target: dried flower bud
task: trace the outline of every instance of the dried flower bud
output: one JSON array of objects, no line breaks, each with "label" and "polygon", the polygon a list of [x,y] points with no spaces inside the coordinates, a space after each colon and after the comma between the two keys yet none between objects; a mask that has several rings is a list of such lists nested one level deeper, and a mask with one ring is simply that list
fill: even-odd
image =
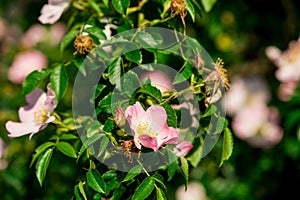
[{"label": "dried flower bud", "polygon": [[77,53],[82,54],[86,54],[90,52],[96,44],[94,43],[92,38],[90,36],[86,35],[87,36],[83,35],[79,35],[81,36],[77,36],[74,42],[74,47],[76,50],[74,53],[75,56]]},{"label": "dried flower bud", "polygon": [[186,8],[187,6],[185,0],[171,0],[171,12],[173,16],[180,15],[182,21],[185,27],[185,21],[184,19],[186,15]]}]

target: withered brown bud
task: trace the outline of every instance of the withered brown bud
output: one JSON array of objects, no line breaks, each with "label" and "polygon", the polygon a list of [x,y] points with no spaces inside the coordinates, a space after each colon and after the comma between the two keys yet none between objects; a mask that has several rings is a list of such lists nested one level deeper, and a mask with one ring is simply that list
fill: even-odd
[{"label": "withered brown bud", "polygon": [[173,15],[180,15],[181,17],[185,17],[186,13],[186,4],[185,0],[171,0],[171,10]]},{"label": "withered brown bud", "polygon": [[86,36],[80,35],[81,36],[77,36],[74,42],[74,47],[76,50],[74,53],[75,56],[77,53],[82,54],[88,54],[96,45],[93,41],[93,40],[90,36]]}]

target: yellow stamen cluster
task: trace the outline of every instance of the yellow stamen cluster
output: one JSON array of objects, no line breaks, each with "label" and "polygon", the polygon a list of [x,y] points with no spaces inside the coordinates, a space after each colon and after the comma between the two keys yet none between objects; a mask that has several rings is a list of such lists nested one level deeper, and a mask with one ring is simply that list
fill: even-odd
[{"label": "yellow stamen cluster", "polygon": [[229,80],[228,82],[227,70],[223,68],[224,63],[222,59],[220,58],[218,58],[216,62],[214,64],[216,70],[219,78],[223,84],[225,88],[225,89],[229,89],[230,87]]},{"label": "yellow stamen cluster", "polygon": [[150,135],[148,136],[154,137],[158,136],[158,132],[154,131],[151,127],[149,128],[148,129],[149,125],[149,122],[139,122],[137,129],[138,134],[141,135]]},{"label": "yellow stamen cluster", "polygon": [[96,47],[96,45],[93,41],[93,40],[90,36],[86,36],[80,35],[81,36],[77,36],[74,42],[74,47],[76,50],[74,53],[75,56],[77,53],[82,54],[87,54],[92,50],[95,45]]},{"label": "yellow stamen cluster", "polygon": [[48,118],[46,109],[42,108],[38,110],[39,111],[34,112],[34,118],[36,122],[37,123],[41,124],[45,122]]}]

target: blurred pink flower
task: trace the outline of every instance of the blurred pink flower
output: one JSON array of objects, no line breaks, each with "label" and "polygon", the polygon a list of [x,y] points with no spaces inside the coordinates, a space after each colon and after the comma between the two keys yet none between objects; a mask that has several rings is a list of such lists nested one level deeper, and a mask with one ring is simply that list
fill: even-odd
[{"label": "blurred pink flower", "polygon": [[238,76],[232,78],[231,86],[230,90],[226,93],[225,104],[226,102],[225,108],[227,113],[232,116],[241,110],[246,105],[251,103],[252,102],[265,102],[269,101],[270,97],[270,93],[268,88],[266,84],[263,80],[263,79],[257,76],[242,77]]},{"label": "blurred pink flower", "polygon": [[136,102],[133,106],[129,106],[125,111],[125,116],[128,122],[133,135],[134,139],[135,146],[139,149],[141,149],[141,145],[146,146],[144,147],[150,148],[156,151],[164,144],[178,144],[178,132],[175,128],[167,126],[167,116],[166,112],[162,106],[157,105],[151,106],[145,111],[139,102]]},{"label": "blurred pink flower", "polygon": [[21,39],[21,43],[24,47],[29,48],[34,46],[43,40],[43,39],[47,33],[47,31],[45,27],[39,24],[34,24],[28,29]]},{"label": "blurred pink flower", "polygon": [[58,23],[48,28],[42,25],[38,24],[33,24],[26,32],[22,37],[21,39],[21,43],[25,48],[29,48],[33,47],[39,43],[42,42],[46,43],[50,45],[57,45],[61,41],[64,36],[66,32],[66,25],[63,23]]},{"label": "blurred pink flower", "polygon": [[206,200],[210,199],[207,196],[206,191],[204,187],[201,183],[196,182],[192,182],[187,185],[187,190],[185,190],[185,186],[183,185],[179,187],[178,188],[176,191],[176,200]]},{"label": "blurred pink flower", "polygon": [[282,138],[283,134],[283,130],[279,125],[279,116],[278,111],[274,108],[268,108],[265,104],[261,103],[255,103],[257,104],[252,104],[242,109],[233,119],[232,128],[235,134],[241,139],[245,140],[255,147],[266,148],[271,147],[280,142]]},{"label": "blurred pink flower", "polygon": [[26,100],[28,105],[20,108],[18,112],[19,116],[20,122],[15,122],[9,121],[5,124],[6,128],[9,133],[9,137],[19,137],[25,135],[30,134],[30,139],[36,133],[46,128],[47,124],[55,120],[55,117],[51,115],[55,108],[57,104],[55,94],[51,89],[49,83],[47,87],[48,91],[47,95],[42,89],[36,88],[33,92],[26,96]]},{"label": "blurred pink flower", "polygon": [[188,153],[193,147],[194,146],[190,143],[192,142],[186,141],[182,141],[181,143],[177,144],[175,148],[174,149],[175,154],[179,157],[185,157]]},{"label": "blurred pink flower", "polygon": [[[278,69],[275,73],[276,78],[284,84],[280,87],[282,91],[290,91],[286,93],[284,92],[279,92],[279,98],[284,101],[289,100],[291,95],[293,93],[293,89],[291,93],[291,91],[292,87],[290,87],[293,83],[298,82],[300,79],[300,38],[296,41],[291,41],[289,45],[288,49],[282,52],[281,50],[274,46],[267,47],[266,50],[266,54],[269,59],[274,62],[274,63],[278,68]],[[283,87],[287,86],[288,88],[286,89]]]},{"label": "blurred pink flower", "polygon": [[281,140],[283,133],[282,129],[279,125],[279,114],[275,108],[269,108],[267,104],[270,98],[270,93],[266,84],[261,78],[254,76],[250,76],[248,77],[234,77],[231,85],[231,89],[227,92],[226,99],[226,110],[231,117],[233,117],[232,123],[232,127],[233,131],[237,137],[250,143],[252,146],[264,148],[270,147],[276,144]]},{"label": "blurred pink flower", "polygon": [[67,29],[66,25],[64,23],[58,22],[60,23],[57,23],[52,26],[51,26],[50,30],[50,34],[49,39],[51,43],[55,45],[60,43],[62,39],[63,39],[66,33]]},{"label": "blurred pink flower", "polygon": [[4,160],[4,157],[7,151],[7,147],[4,141],[0,138],[0,170],[4,170],[6,168],[8,164],[6,160]]},{"label": "blurred pink flower", "polygon": [[42,8],[40,17],[37,19],[43,24],[53,24],[57,21],[58,21],[61,16],[66,9],[68,8],[70,3],[69,0],[48,0],[48,4],[45,4]]},{"label": "blurred pink flower", "polygon": [[24,80],[28,74],[35,70],[40,70],[46,67],[48,63],[47,59],[45,55],[39,51],[35,50],[29,50],[20,53],[16,56],[13,63],[8,72],[8,79],[14,83],[18,84],[22,84]]},{"label": "blurred pink flower", "polygon": [[168,90],[172,90],[173,88],[172,82],[169,76],[168,76],[163,72],[159,70],[157,70],[153,71],[147,72],[141,75],[140,80],[145,80],[143,79],[149,78],[151,81],[151,85],[152,85],[159,89],[162,93],[168,91]]}]

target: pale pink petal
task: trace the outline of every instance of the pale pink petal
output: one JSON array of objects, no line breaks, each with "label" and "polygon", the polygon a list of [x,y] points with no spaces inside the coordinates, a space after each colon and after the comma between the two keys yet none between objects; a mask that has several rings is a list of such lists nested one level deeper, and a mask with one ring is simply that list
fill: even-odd
[{"label": "pale pink petal", "polygon": [[21,122],[31,122],[35,120],[34,118],[34,114],[42,109],[45,101],[47,97],[45,92],[44,94],[43,92],[42,96],[41,94],[32,108],[31,106],[29,110],[27,106],[19,108],[19,117]]},{"label": "pale pink petal", "polygon": [[57,21],[58,21],[61,16],[62,15],[64,11],[69,5],[66,1],[65,3],[57,4],[58,5],[45,4],[42,9],[40,17],[38,19],[41,23],[46,24],[53,24]]},{"label": "pale pink petal", "polygon": [[56,95],[55,94],[53,90],[51,88],[49,83],[47,86],[47,97],[44,103],[44,107],[49,115],[50,114],[54,111],[54,110],[57,105]]},{"label": "pale pink petal", "polygon": [[168,127],[166,123],[163,129],[162,128],[158,135],[158,145],[161,146],[165,144],[178,144],[178,139],[179,135],[178,131],[174,128],[172,127]]},{"label": "pale pink petal", "polygon": [[193,144],[192,146],[191,142],[187,141],[183,141],[177,145],[176,144],[176,148],[174,150],[175,154],[180,157],[185,157],[189,151],[193,148]]},{"label": "pale pink petal", "polygon": [[146,115],[146,111],[143,108],[139,102],[136,102],[133,106],[129,106],[125,111],[125,116],[127,119],[130,126],[133,125],[135,125],[136,126],[141,119],[144,119]]},{"label": "pale pink petal", "polygon": [[282,53],[281,50],[274,46],[269,46],[271,47],[267,47],[265,51],[266,54],[269,59],[273,61],[277,61],[280,57]]},{"label": "pale pink petal", "polygon": [[35,90],[30,93],[31,94],[26,95],[26,100],[28,104],[29,105],[25,108],[27,109],[31,109],[36,103],[40,97],[44,92],[42,89],[38,88],[35,89]]},{"label": "pale pink petal", "polygon": [[26,123],[22,123],[9,121],[4,125],[6,126],[6,130],[11,134],[7,135],[10,137],[18,137],[29,134],[33,133],[37,133],[40,129],[40,125],[36,125],[38,124],[32,122]]},{"label": "pale pink petal", "polygon": [[154,149],[152,150],[156,151],[160,148],[159,147],[157,143],[157,139],[155,137],[151,137],[148,135],[140,135],[139,138],[138,138],[141,144],[146,147],[149,148]]},{"label": "pale pink petal", "polygon": [[169,76],[166,75],[166,74],[159,70],[154,70],[156,71],[145,72],[147,73],[142,74],[140,80],[145,80],[143,79],[149,78],[151,81],[151,85],[155,86],[157,88],[162,92],[169,91],[167,90],[172,90],[173,88],[172,82]]},{"label": "pale pink petal", "polygon": [[163,128],[165,124],[167,119],[167,115],[165,109],[161,106],[152,106],[148,108],[146,112],[146,115],[148,115],[151,122],[150,125],[153,130],[158,132],[159,131]]}]

